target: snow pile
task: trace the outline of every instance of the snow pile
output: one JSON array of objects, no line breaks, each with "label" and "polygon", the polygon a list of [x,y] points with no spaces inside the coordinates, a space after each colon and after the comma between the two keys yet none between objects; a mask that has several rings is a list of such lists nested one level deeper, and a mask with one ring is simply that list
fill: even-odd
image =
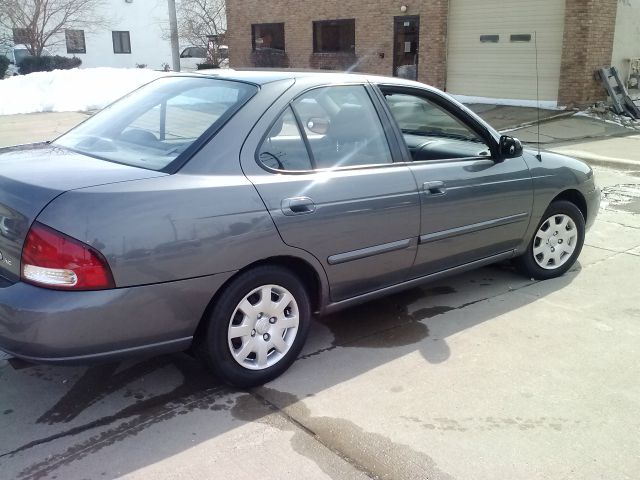
[{"label": "snow pile", "polygon": [[22,76],[11,77],[0,81],[0,115],[40,112],[83,111],[100,109],[140,86],[165,74],[148,69],[132,68],[105,68],[58,70],[50,72],[37,72]]}]

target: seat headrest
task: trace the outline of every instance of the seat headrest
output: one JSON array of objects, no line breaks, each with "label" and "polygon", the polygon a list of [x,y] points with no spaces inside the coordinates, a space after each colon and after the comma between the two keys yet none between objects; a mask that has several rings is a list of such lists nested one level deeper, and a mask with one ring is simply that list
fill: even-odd
[{"label": "seat headrest", "polygon": [[349,104],[345,104],[337,114],[333,118],[331,122],[328,134],[335,140],[341,143],[346,142],[365,140],[372,130],[369,117],[364,113],[364,108],[358,105]]}]

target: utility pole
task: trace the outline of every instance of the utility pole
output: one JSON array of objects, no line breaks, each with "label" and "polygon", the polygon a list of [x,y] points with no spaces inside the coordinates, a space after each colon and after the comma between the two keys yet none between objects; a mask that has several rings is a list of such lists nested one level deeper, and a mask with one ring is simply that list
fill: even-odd
[{"label": "utility pole", "polygon": [[173,71],[178,72],[180,71],[179,44],[178,37],[177,18],[176,11],[175,0],[168,0],[168,8],[170,28],[170,35],[172,55],[172,67]]}]

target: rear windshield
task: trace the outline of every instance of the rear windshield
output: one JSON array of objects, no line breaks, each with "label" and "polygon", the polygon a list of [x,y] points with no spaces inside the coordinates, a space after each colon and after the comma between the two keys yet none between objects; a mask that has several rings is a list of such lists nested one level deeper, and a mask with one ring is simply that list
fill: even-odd
[{"label": "rear windshield", "polygon": [[155,170],[164,170],[205,133],[213,131],[258,91],[256,86],[238,82],[207,78],[181,77],[166,77],[157,80],[137,90],[108,107],[56,140],[54,144],[109,161]]}]

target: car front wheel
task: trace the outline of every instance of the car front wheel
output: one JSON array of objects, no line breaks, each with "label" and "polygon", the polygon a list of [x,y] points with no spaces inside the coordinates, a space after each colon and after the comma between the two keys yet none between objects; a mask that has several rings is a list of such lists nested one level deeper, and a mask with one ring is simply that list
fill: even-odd
[{"label": "car front wheel", "polygon": [[553,278],[563,275],[571,268],[577,259],[582,249],[585,235],[585,220],[579,208],[573,203],[566,201],[555,201],[549,206],[537,228],[527,248],[527,252],[513,261],[517,268],[524,274],[530,277],[541,280]]},{"label": "car front wheel", "polygon": [[282,374],[295,360],[304,345],[310,324],[311,310],[309,296],[299,278],[287,269],[275,266],[262,266],[242,273],[227,286],[212,309],[204,336],[198,342],[200,356],[219,378],[226,383],[240,387],[249,387],[263,384]]}]

